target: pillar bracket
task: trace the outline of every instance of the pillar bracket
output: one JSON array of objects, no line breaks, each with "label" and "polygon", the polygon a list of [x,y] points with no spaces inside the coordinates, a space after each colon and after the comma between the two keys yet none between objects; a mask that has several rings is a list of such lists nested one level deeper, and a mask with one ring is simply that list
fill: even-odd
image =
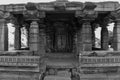
[{"label": "pillar bracket", "polygon": [[41,18],[45,18],[45,12],[43,11],[38,10],[35,4],[33,3],[28,3],[26,6],[26,8],[27,10],[23,12],[23,14],[26,20],[37,20]]}]

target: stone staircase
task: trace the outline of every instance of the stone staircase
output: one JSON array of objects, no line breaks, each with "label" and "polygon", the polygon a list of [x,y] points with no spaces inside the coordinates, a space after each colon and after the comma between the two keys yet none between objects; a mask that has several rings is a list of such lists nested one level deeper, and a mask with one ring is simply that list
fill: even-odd
[{"label": "stone staircase", "polygon": [[55,58],[59,59],[68,58],[75,58],[76,57],[74,53],[47,53],[46,56],[48,58]]},{"label": "stone staircase", "polygon": [[62,70],[53,72],[55,71],[53,70],[51,70],[49,71],[47,76],[45,76],[44,80],[71,80],[71,72],[67,70]]},{"label": "stone staircase", "polygon": [[51,54],[47,54],[46,57],[46,63],[47,67],[56,68],[72,68],[78,65],[78,60],[75,56],[74,54],[66,53],[49,53]]},{"label": "stone staircase", "polygon": [[75,54],[69,53],[48,53],[50,54],[46,54],[45,58],[46,66],[46,70],[45,75],[43,80],[73,80],[71,78],[71,74],[72,74],[71,70],[77,66],[78,66],[78,60],[75,56]]}]

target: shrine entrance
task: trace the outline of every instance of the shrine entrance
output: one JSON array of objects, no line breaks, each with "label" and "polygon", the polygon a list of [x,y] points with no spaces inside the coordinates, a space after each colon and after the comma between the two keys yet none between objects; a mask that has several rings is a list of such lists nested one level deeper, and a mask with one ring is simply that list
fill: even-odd
[{"label": "shrine entrance", "polygon": [[47,32],[47,43],[46,41],[47,45],[47,52],[52,53],[71,53],[73,52],[73,48],[74,44],[73,46],[74,40],[74,29],[73,29],[74,27],[70,24],[73,19],[69,19],[74,16],[74,13],[72,17],[70,13],[69,14],[65,13],[49,13],[47,17],[47,21],[48,20],[46,32]]},{"label": "shrine entrance", "polygon": [[73,42],[72,38],[72,34],[69,29],[67,25],[62,22],[58,22],[54,23],[54,25],[55,31],[53,35],[54,35],[54,40],[53,38],[54,43],[53,41],[54,46],[53,44],[54,50],[54,52],[72,52],[72,40]]}]

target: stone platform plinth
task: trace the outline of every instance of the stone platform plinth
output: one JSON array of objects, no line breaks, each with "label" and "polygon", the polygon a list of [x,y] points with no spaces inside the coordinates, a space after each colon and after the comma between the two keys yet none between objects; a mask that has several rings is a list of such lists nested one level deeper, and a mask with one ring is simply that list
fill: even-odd
[{"label": "stone platform plinth", "polygon": [[39,77],[42,75],[38,73],[24,72],[0,72],[0,80],[39,80]]}]

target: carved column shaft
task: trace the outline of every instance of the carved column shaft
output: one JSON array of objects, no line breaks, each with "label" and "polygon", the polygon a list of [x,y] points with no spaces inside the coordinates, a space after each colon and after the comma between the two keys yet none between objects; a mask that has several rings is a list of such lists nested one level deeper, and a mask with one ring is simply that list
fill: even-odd
[{"label": "carved column shaft", "polygon": [[104,50],[108,50],[109,46],[108,47],[109,43],[109,33],[107,27],[102,27],[101,34],[101,48]]},{"label": "carved column shaft", "polygon": [[117,19],[117,22],[116,20],[113,32],[113,43],[114,41],[113,45],[113,49],[116,50],[120,50],[120,19]]},{"label": "carved column shaft", "polygon": [[92,31],[91,26],[89,21],[85,21],[82,26],[82,37],[83,47],[83,51],[91,51],[92,49]]},{"label": "carved column shaft", "polygon": [[95,48],[95,38],[96,40],[95,33],[95,29],[92,25],[93,29],[92,27],[92,47]]},{"label": "carved column shaft", "polygon": [[82,28],[80,28],[77,32],[76,36],[77,38],[76,43],[77,41],[76,47],[77,45],[76,49],[77,47],[77,53],[81,53],[79,52],[83,51],[83,47],[82,36]]},{"label": "carved column shaft", "polygon": [[39,38],[39,42],[40,40],[39,45],[40,43],[39,47],[39,51],[40,55],[44,55],[45,54],[45,50],[46,48],[44,47],[48,46],[46,44],[46,37],[45,30],[43,26],[44,26],[41,22],[40,24],[40,28],[39,35],[40,33]]},{"label": "carved column shaft", "polygon": [[15,42],[14,46],[16,50],[19,50],[21,47],[21,32],[20,25],[18,24],[14,24],[15,28],[15,38],[14,42],[15,40],[14,44]]},{"label": "carved column shaft", "polygon": [[73,51],[71,52],[78,54],[77,43],[77,32],[75,32],[73,38]]},{"label": "carved column shaft", "polygon": [[31,51],[35,51],[35,52],[39,51],[39,27],[37,21],[32,21],[32,23],[30,24],[30,28],[29,32],[30,30],[29,35],[29,46]]},{"label": "carved column shaft", "polygon": [[0,51],[7,51],[8,49],[8,30],[7,23],[5,19],[0,19]]}]

